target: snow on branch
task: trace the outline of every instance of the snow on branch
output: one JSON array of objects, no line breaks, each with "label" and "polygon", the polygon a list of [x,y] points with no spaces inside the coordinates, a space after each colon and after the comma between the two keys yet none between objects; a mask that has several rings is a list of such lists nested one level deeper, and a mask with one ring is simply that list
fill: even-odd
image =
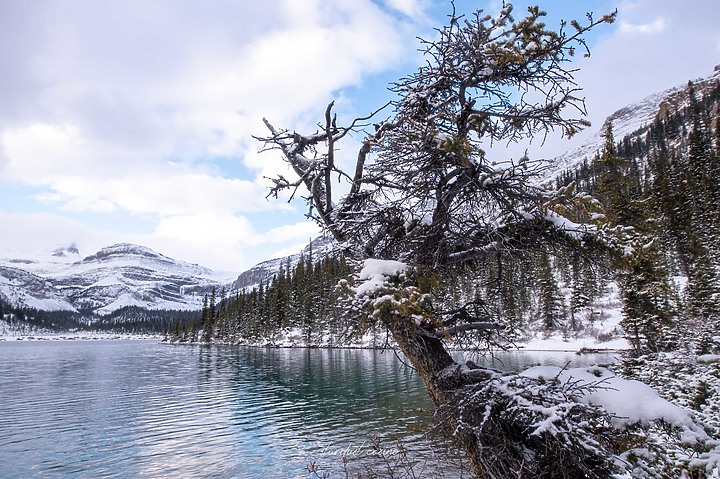
[{"label": "snow on branch", "polygon": [[365,260],[362,268],[356,277],[360,283],[357,287],[350,288],[359,296],[369,296],[376,291],[385,286],[387,281],[390,277],[399,275],[407,269],[407,264],[398,261],[373,259],[371,258]]}]

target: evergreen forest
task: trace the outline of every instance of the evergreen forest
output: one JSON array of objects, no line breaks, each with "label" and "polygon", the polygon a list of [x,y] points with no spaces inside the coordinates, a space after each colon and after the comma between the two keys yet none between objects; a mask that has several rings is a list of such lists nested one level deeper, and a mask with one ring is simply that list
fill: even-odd
[{"label": "evergreen forest", "polygon": [[[623,318],[620,330],[599,333],[601,340],[624,335],[636,356],[651,352],[672,350],[696,337],[698,353],[718,352],[720,281],[718,275],[720,236],[720,132],[719,123],[720,87],[716,80],[698,91],[692,81],[686,86],[679,108],[664,107],[654,122],[617,141],[609,121],[603,130],[604,148],[574,167],[560,173],[547,186],[568,197],[578,210],[590,208],[599,224],[634,250],[620,259],[608,255],[592,261],[549,249],[505,255],[448,268],[427,285],[443,310],[502,320],[507,327],[500,345],[527,337],[533,331],[570,337],[598,335],[593,326],[604,313],[600,301],[614,288],[619,288]],[[357,340],[357,332],[371,331],[372,345],[383,346],[386,333],[378,324],[364,324],[343,301],[343,291],[337,285],[353,272],[348,260],[339,253],[316,258],[311,254],[292,264],[288,261],[271,279],[231,295],[214,291],[206,296],[203,309],[197,317],[175,321],[169,334],[173,340],[259,344],[273,344],[281,338],[294,345],[344,345]]]}]

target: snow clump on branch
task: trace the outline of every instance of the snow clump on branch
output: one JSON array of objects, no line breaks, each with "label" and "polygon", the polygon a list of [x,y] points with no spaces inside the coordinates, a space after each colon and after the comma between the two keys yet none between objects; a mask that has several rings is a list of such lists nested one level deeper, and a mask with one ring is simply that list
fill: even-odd
[{"label": "snow clump on branch", "polygon": [[390,260],[366,259],[363,264],[362,268],[358,274],[358,280],[362,282],[356,287],[350,289],[360,296],[370,296],[376,291],[382,288],[390,277],[396,276],[406,271],[408,264],[398,261]]}]

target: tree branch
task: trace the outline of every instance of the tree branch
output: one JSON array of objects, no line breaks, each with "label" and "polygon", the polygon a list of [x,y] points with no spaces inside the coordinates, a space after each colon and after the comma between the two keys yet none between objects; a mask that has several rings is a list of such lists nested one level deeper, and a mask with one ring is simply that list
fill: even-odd
[{"label": "tree branch", "polygon": [[472,323],[464,323],[448,328],[446,328],[436,331],[435,334],[438,338],[442,338],[455,335],[459,333],[474,330],[481,330],[485,331],[492,330],[504,330],[507,325],[495,322],[474,322]]}]

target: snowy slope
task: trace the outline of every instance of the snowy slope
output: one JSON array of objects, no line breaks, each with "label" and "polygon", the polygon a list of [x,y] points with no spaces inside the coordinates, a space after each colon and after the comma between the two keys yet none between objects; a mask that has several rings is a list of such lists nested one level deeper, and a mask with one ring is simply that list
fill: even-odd
[{"label": "snowy slope", "polygon": [[[573,148],[554,159],[554,166],[548,174],[548,179],[553,179],[559,172],[572,168],[586,159],[590,162],[597,152],[601,150],[604,144],[602,136],[608,122],[612,122],[613,136],[617,142],[629,134],[642,135],[658,115],[662,115],[667,109],[676,110],[683,107],[687,102],[686,88],[688,84],[683,84],[658,93],[653,94],[634,104],[629,105],[617,111],[608,117],[601,128],[586,142],[578,147]],[[693,82],[698,93],[702,92],[720,79],[720,64],[708,78],[697,79]]]},{"label": "snowy slope", "polygon": [[321,236],[313,240],[300,252],[296,254],[280,258],[271,259],[260,263],[254,266],[250,269],[240,274],[236,280],[232,283],[232,291],[239,291],[257,286],[262,282],[267,282],[283,268],[291,267],[295,267],[301,258],[307,258],[312,257],[314,262],[333,252],[340,247],[330,236]]},{"label": "snowy slope", "polygon": [[214,286],[219,286],[213,278],[213,271],[197,265],[174,260],[145,247],[129,244],[118,244],[104,248],[63,270],[53,274],[52,280],[56,287],[78,307],[89,309],[101,314],[105,314],[125,306],[137,306],[152,309],[200,309],[202,294]]},{"label": "snowy slope", "polygon": [[75,311],[77,309],[54,286],[49,280],[18,268],[0,266],[0,296],[15,305],[19,304],[36,309],[45,310]]}]

